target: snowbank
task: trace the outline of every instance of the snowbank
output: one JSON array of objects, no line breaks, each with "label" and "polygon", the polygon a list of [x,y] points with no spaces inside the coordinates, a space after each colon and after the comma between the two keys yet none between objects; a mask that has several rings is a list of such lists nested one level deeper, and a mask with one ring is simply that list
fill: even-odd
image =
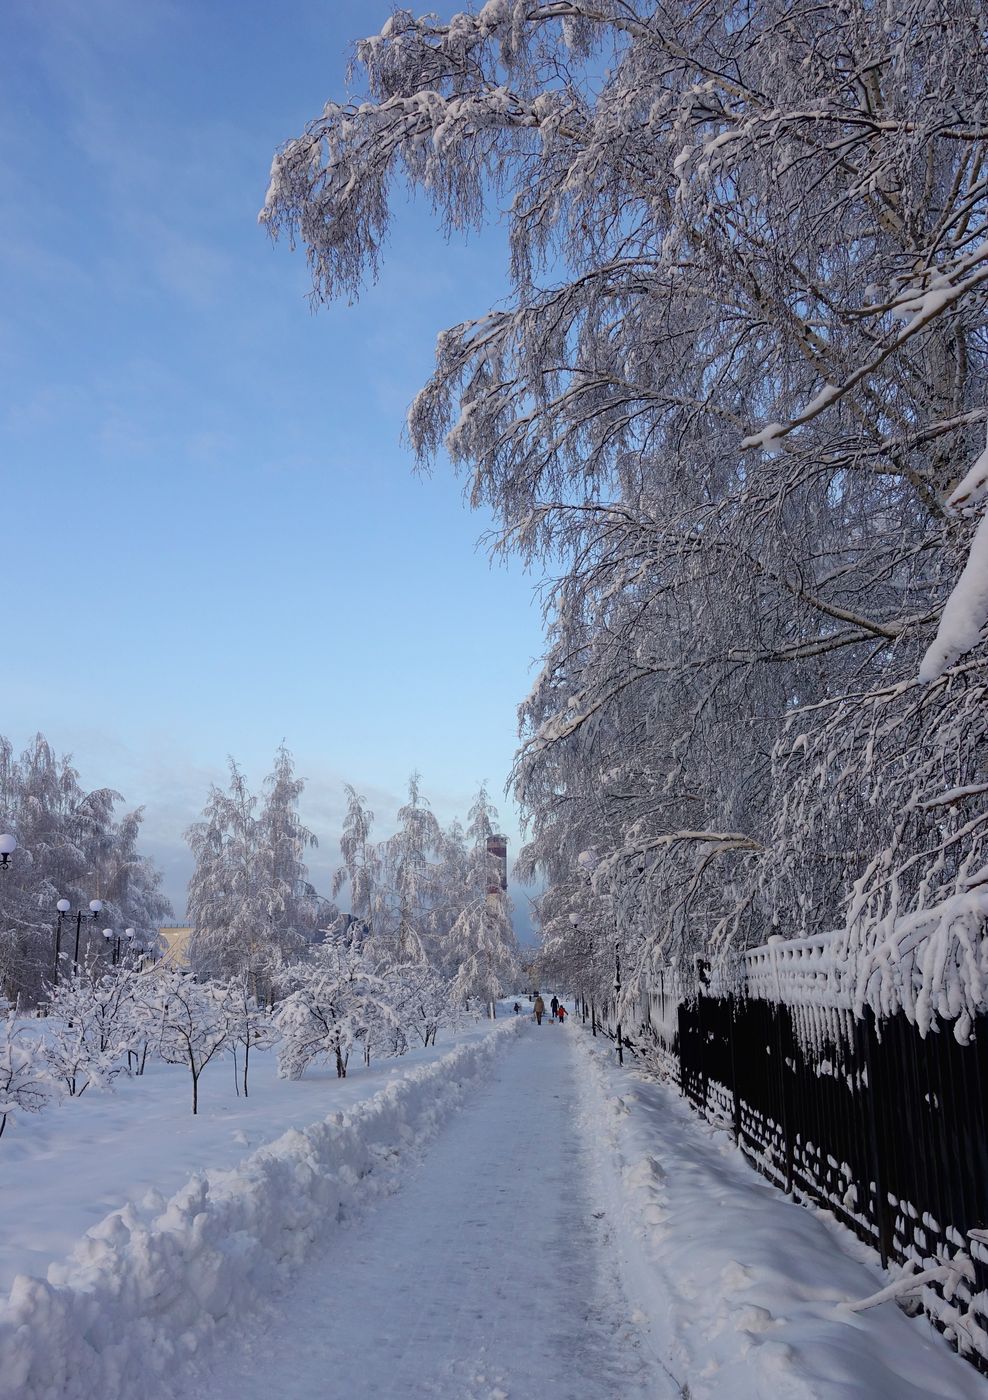
[{"label": "snowbank", "polygon": [[140,1208],[128,1204],[88,1231],[65,1264],[50,1266],[47,1281],[19,1276],[0,1312],[0,1393],[8,1400],[108,1400],[138,1394],[148,1398],[164,1393],[164,1381],[218,1329],[234,1321],[241,1325],[255,1300],[272,1286],[272,1275],[297,1267],[314,1242],[375,1198],[393,1192],[408,1159],[430,1140],[524,1021],[512,1017],[490,1032],[411,1072],[347,1112],[334,1114],[302,1130],[291,1130],[245,1159],[237,1168],[196,1174],[167,1203],[150,1192]]},{"label": "snowbank", "polygon": [[790,1400],[847,1400],[852,1395],[887,1400],[986,1400],[988,1381],[956,1356],[923,1318],[911,1320],[891,1302],[862,1313],[851,1313],[848,1304],[871,1296],[887,1282],[874,1254],[824,1212],[796,1205],[747,1166],[728,1135],[699,1121],[671,1087],[641,1078],[615,1064],[613,1047],[578,1029],[573,1041],[581,1061],[582,1123],[593,1143],[597,1183],[618,1248],[623,1286],[660,1364],[692,1400],[758,1400],[779,1394]]},{"label": "snowbank", "polygon": [[[113,1092],[87,1091],[85,1095],[50,1104],[43,1112],[9,1119],[0,1146],[0,1300],[5,1299],[19,1273],[45,1277],[52,1262],[64,1259],[83,1235],[110,1214],[154,1191],[169,1199],[196,1171],[236,1167],[245,1157],[293,1128],[303,1128],[332,1112],[346,1111],[421,1065],[436,1060],[456,1045],[487,1034],[487,1022],[467,1021],[457,1030],[441,1030],[437,1047],[415,1047],[400,1057],[375,1059],[369,1067],[352,1055],[347,1078],[338,1080],[334,1066],[311,1070],[298,1082],[278,1077],[276,1050],[252,1051],[249,1099],[238,1093],[232,1056],[213,1061],[202,1078],[198,1116],[191,1113],[188,1070],[150,1059],[143,1077],[117,1076]],[[31,1020],[26,1028],[41,1034],[46,1022]]]}]

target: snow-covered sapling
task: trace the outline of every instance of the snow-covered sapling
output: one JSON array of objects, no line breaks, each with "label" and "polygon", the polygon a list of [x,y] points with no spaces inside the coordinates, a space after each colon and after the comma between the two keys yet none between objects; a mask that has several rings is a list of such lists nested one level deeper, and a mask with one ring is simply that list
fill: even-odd
[{"label": "snow-covered sapling", "polygon": [[228,1025],[223,1009],[223,992],[213,984],[196,982],[188,973],[172,972],[164,975],[159,984],[160,1026],[158,1046],[161,1057],[168,1063],[187,1065],[192,1081],[192,1113],[198,1113],[198,1087],[202,1072],[227,1041]]},{"label": "snow-covered sapling", "polygon": [[229,982],[224,989],[221,1007],[226,1026],[227,1040],[234,1057],[235,1067],[238,1047],[243,1047],[244,1054],[243,1061],[242,1086],[244,1098],[248,1097],[248,1077],[250,1052],[252,1048],[268,1048],[277,1040],[277,1031],[270,1012],[259,1004],[253,992],[249,973],[243,973]]},{"label": "snow-covered sapling", "polygon": [[6,1128],[8,1118],[18,1112],[39,1112],[52,1097],[53,1085],[46,1063],[43,1048],[36,1037],[30,1036],[23,1027],[17,1027],[6,1020],[0,1022],[0,1138]]},{"label": "snow-covered sapling", "polygon": [[98,963],[94,960],[51,989],[45,1039],[45,1055],[52,1074],[62,1082],[70,1096],[81,1096],[88,1087],[111,1087],[113,1078],[120,1070],[122,1058],[134,1045],[136,1033],[133,990],[134,974],[123,967],[101,975]]}]

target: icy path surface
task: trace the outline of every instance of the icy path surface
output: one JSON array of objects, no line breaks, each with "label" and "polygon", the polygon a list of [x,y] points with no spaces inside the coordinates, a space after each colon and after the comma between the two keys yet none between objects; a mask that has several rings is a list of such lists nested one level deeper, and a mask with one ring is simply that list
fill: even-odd
[{"label": "icy path surface", "polygon": [[680,1393],[643,1347],[601,1238],[602,1227],[587,1193],[592,1174],[576,1125],[574,1028],[544,1024],[506,1047],[495,1072],[451,1123],[397,1193],[339,1234],[297,1274],[292,1291],[274,1299],[231,1349],[211,1354],[209,1365],[183,1393],[211,1400],[441,1397],[445,1400],[511,1400],[546,1390],[558,1400],[597,1395],[660,1400]]}]

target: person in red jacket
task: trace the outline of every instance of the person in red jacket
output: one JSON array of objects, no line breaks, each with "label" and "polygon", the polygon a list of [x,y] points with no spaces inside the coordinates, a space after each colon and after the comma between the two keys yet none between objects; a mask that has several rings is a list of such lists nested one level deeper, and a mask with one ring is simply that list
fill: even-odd
[{"label": "person in red jacket", "polygon": [[568,1014],[564,1005],[560,1004],[557,1013],[560,1024],[564,1023],[565,1019]]}]

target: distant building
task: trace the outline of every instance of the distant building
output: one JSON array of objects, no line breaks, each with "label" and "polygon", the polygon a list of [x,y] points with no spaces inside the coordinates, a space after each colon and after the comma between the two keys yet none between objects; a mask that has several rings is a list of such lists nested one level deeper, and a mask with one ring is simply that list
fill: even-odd
[{"label": "distant building", "polygon": [[166,926],[159,929],[160,938],[163,945],[160,962],[166,965],[180,967],[188,965],[188,945],[193,929],[186,926]]},{"label": "distant building", "polygon": [[491,869],[488,887],[488,894],[496,894],[507,890],[507,837],[502,834],[493,834],[488,837],[486,843],[488,856],[494,858],[489,862]]}]

